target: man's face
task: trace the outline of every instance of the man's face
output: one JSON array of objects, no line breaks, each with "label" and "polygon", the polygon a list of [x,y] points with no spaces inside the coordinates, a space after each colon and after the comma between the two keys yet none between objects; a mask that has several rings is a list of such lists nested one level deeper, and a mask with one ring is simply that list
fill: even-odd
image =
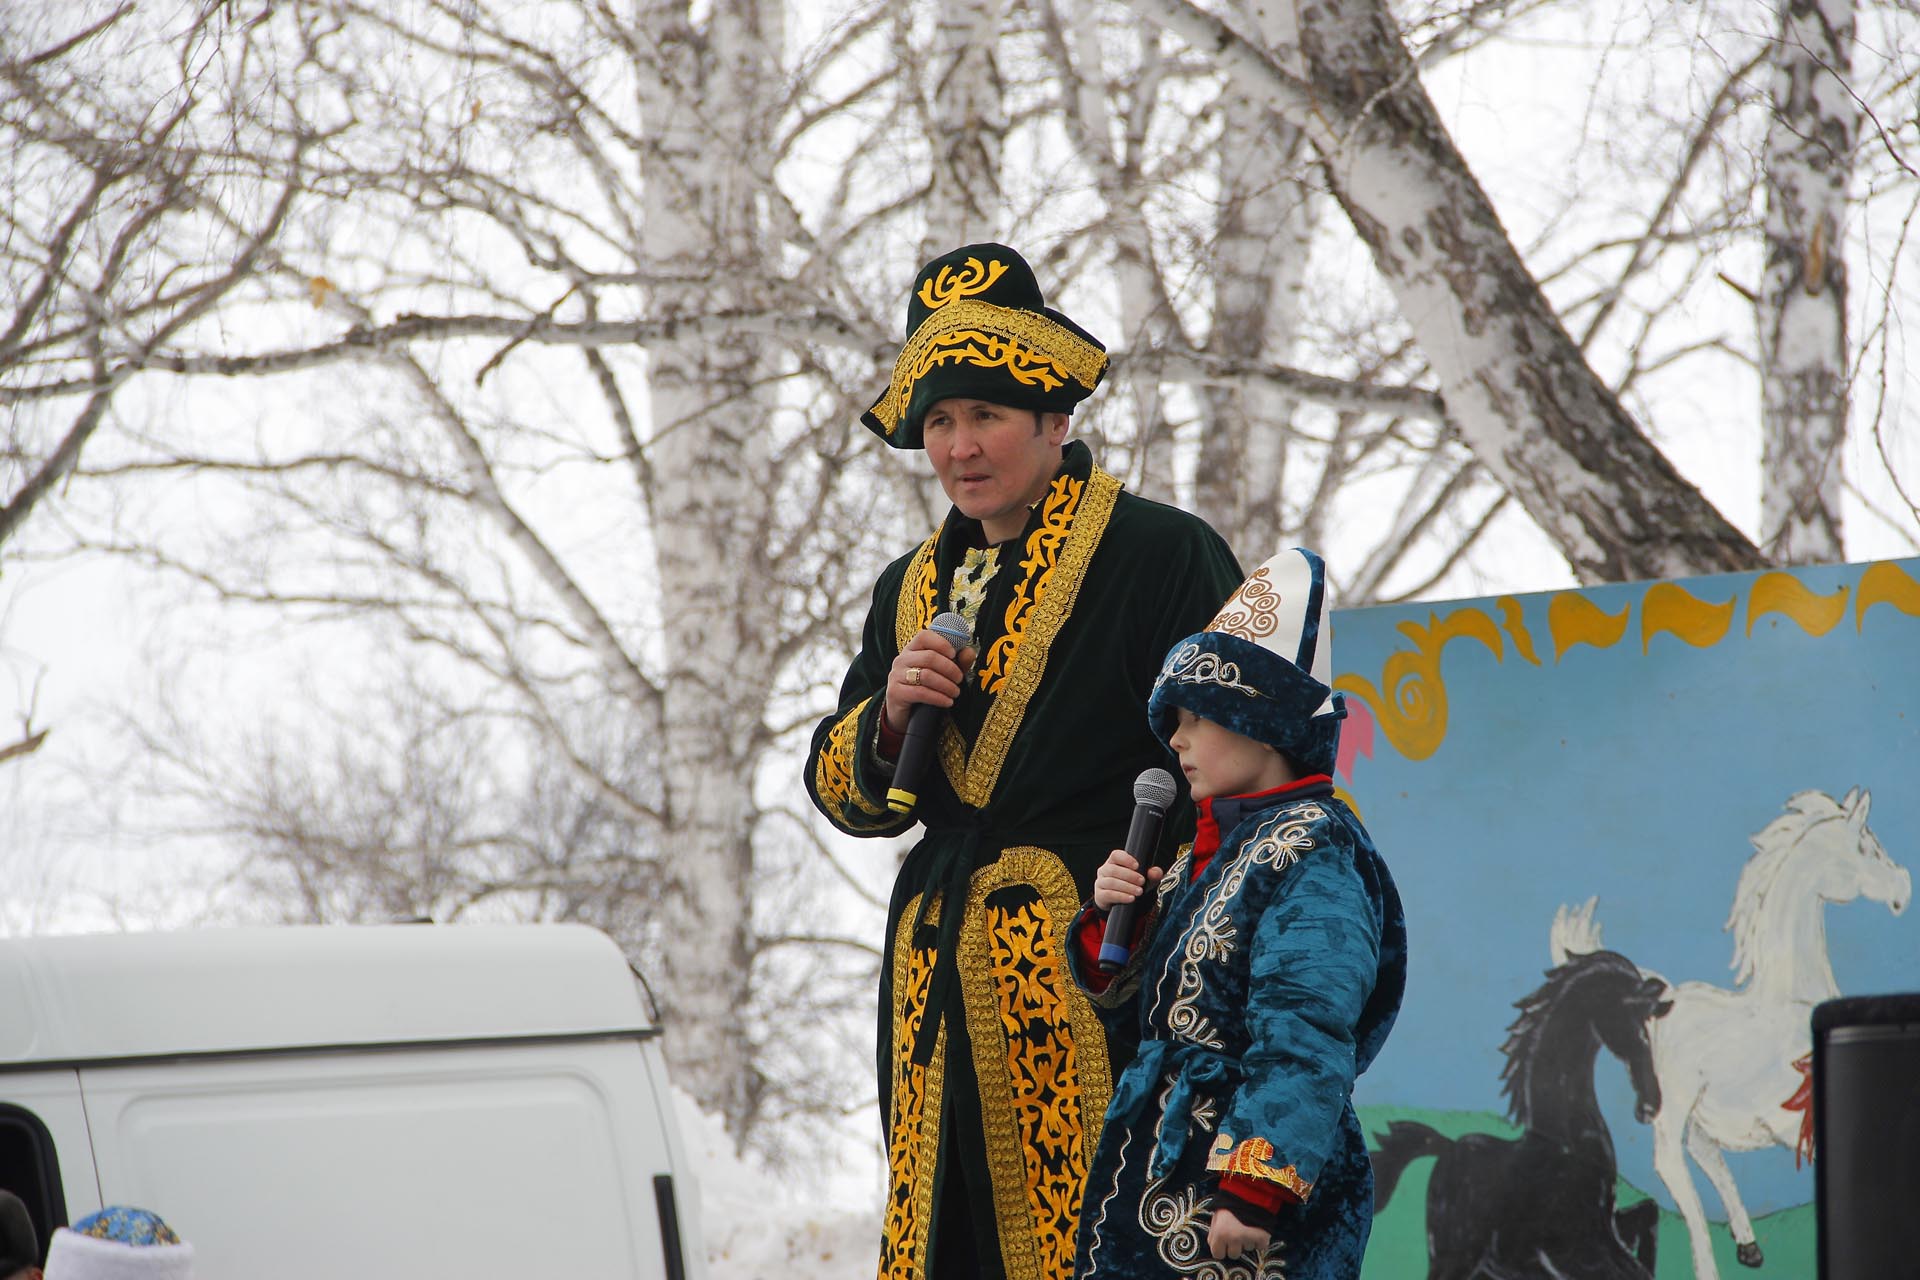
[{"label": "man's face", "polygon": [[1062,413],[1039,414],[979,400],[952,398],[934,403],[921,424],[924,448],[948,499],[965,515],[981,521],[990,542],[1016,536],[1024,525],[1028,508],[1044,494],[1058,468],[1069,419]]}]

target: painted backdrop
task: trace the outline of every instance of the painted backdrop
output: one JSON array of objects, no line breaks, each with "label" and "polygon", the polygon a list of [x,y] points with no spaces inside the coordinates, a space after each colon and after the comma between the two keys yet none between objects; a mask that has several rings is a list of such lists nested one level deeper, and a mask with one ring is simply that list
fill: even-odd
[{"label": "painted backdrop", "polygon": [[[1920,989],[1920,915],[1912,907],[1912,869],[1920,858],[1920,559],[1336,612],[1336,684],[1350,699],[1338,776],[1395,872],[1407,909],[1413,962],[1402,1020],[1357,1094],[1386,1199],[1367,1258],[1366,1280],[1426,1276],[1430,1233],[1440,1253],[1537,1247],[1538,1276],[1556,1275],[1557,1255],[1653,1257],[1658,1278],[1810,1277],[1814,1270],[1813,1183],[1804,1090],[1808,1008],[1831,995]],[[1608,1240],[1593,1238],[1609,1182],[1615,1196]]]}]

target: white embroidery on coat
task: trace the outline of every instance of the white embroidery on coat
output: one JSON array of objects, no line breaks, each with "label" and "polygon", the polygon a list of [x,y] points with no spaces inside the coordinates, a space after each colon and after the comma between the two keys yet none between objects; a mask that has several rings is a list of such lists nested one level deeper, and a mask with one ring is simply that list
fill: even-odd
[{"label": "white embroidery on coat", "polygon": [[1325,820],[1325,812],[1316,804],[1307,803],[1285,811],[1284,819],[1266,826],[1244,844],[1217,884],[1207,894],[1202,909],[1183,937],[1176,997],[1168,1012],[1168,1028],[1176,1034],[1215,1050],[1225,1050],[1225,1043],[1209,1020],[1193,1007],[1203,991],[1202,961],[1223,960],[1234,950],[1237,936],[1230,910],[1248,873],[1258,865],[1283,870],[1298,862],[1302,853],[1313,847],[1311,825]]},{"label": "white embroidery on coat", "polygon": [[1145,1190],[1139,1221],[1143,1229],[1155,1240],[1160,1260],[1180,1275],[1202,1280],[1284,1280],[1286,1270],[1277,1241],[1251,1258],[1242,1257],[1218,1262],[1209,1257],[1207,1239],[1213,1208],[1210,1198],[1191,1185],[1169,1192],[1164,1178],[1150,1181]]}]

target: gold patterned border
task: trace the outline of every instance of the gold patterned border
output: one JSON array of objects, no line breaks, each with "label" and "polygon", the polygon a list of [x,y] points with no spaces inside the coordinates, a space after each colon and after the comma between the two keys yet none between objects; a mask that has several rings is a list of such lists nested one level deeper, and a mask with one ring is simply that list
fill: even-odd
[{"label": "gold patterned border", "polygon": [[1073,520],[1086,483],[1064,473],[1053,480],[1047,493],[1041,500],[1041,522],[1027,538],[1022,566],[1024,576],[1014,591],[1005,612],[1003,630],[988,649],[977,673],[981,688],[989,694],[997,694],[1006,681],[1009,667],[1017,656],[1030,610],[1046,592],[1061,549],[1072,530]]},{"label": "gold patterned border", "polygon": [[[913,1051],[925,1010],[934,961],[934,948],[914,946],[912,933],[922,895],[916,895],[903,911],[893,940],[891,1017],[894,1028],[890,1082],[892,1105],[888,1136],[888,1193],[885,1206],[878,1280],[916,1280],[926,1274],[928,1237],[934,1214],[933,1190],[940,1149],[939,1134],[943,1098],[946,1033],[944,1023],[937,1033],[931,1059],[924,1067],[913,1062]],[[928,923],[937,923],[939,902],[928,912]]]},{"label": "gold patterned border", "polygon": [[822,800],[834,805],[845,819],[852,817],[848,810],[853,807],[870,816],[881,816],[887,811],[868,800],[858,786],[855,775],[855,758],[858,745],[858,722],[871,697],[856,705],[830,730],[819,754],[815,775],[816,790]]},{"label": "gold patterned border", "polygon": [[[1015,846],[974,875],[960,929],[959,970],[974,1060],[1003,1260],[1008,1280],[1051,1280],[1070,1273],[1083,1185],[1113,1088],[1105,1029],[1090,1000],[1069,975],[1065,929],[1079,908],[1079,894],[1071,874],[1057,855],[1037,846]],[[1024,921],[1012,920],[988,901],[997,891],[1025,886],[1037,893],[1038,915]],[[1053,1034],[1042,1044],[1009,1035],[1009,1026],[1048,1025]],[[1061,1167],[1049,1171],[1042,1157],[1050,1148]],[[1025,975],[1015,970],[1015,955],[1031,967]]]},{"label": "gold patterned border", "polygon": [[984,807],[990,799],[1028,705],[1043,677],[1052,643],[1068,619],[1121,490],[1120,481],[1096,465],[1089,478],[1062,553],[1030,607],[1019,650],[1010,663],[1004,680],[969,755],[959,731],[949,722],[939,742],[943,769],[960,800],[973,807]]},{"label": "gold patterned border", "polygon": [[937,530],[915,552],[904,577],[897,607],[895,632],[896,650],[904,650],[913,637],[928,626],[937,611],[937,572],[936,553],[941,531]]},{"label": "gold patterned border", "polygon": [[1044,371],[1061,386],[1068,377],[1092,391],[1108,365],[1106,352],[1041,313],[971,299],[954,302],[931,313],[912,334],[897,357],[888,389],[870,410],[889,436],[897,430],[912,396],[914,384],[936,364],[956,360],[994,367],[1005,365],[1014,376],[1030,383]]},{"label": "gold patterned border", "polygon": [[[1546,618],[1556,664],[1578,644],[1609,649],[1626,638],[1638,603],[1640,651],[1649,654],[1654,637],[1668,634],[1694,647],[1711,649],[1735,634],[1751,636],[1762,618],[1786,617],[1814,639],[1830,634],[1846,616],[1851,595],[1856,634],[1862,631],[1870,609],[1883,604],[1909,616],[1920,617],[1920,582],[1899,562],[1868,563],[1856,582],[1824,595],[1811,590],[1791,571],[1759,573],[1744,587],[1748,621],[1742,630],[1733,626],[1742,601],[1738,587],[1727,600],[1706,600],[1680,582],[1654,582],[1617,614],[1607,612],[1581,591],[1556,592],[1547,602]],[[1507,595],[1494,601],[1501,617],[1498,623],[1481,607],[1467,605],[1444,616],[1430,611],[1426,625],[1405,621],[1396,628],[1414,644],[1412,650],[1397,650],[1386,659],[1379,687],[1359,674],[1342,673],[1333,686],[1364,701],[1387,739],[1407,760],[1427,760],[1445,740],[1449,705],[1441,666],[1442,651],[1453,639],[1474,639],[1504,662],[1503,633],[1526,662],[1541,666],[1518,599]]]}]

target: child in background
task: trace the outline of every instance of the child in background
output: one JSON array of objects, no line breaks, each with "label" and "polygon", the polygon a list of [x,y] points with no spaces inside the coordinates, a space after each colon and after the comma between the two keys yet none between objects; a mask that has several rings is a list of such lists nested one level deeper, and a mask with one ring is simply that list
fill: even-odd
[{"label": "child in background", "polygon": [[160,1217],[146,1210],[124,1206],[111,1206],[86,1216],[71,1226],[58,1228],[52,1236],[45,1267],[45,1280],[192,1280],[194,1249],[182,1241]]},{"label": "child in background", "polygon": [[[1177,753],[1199,811],[1196,837],[1163,876],[1116,849],[1096,876],[1093,899],[1072,925],[1074,975],[1096,1002],[1110,1007],[1137,997],[1142,1039],[1139,1054],[1116,1084],[1082,1204],[1075,1276],[1081,1280],[1189,1276],[1345,1280],[1358,1277],[1373,1213],[1372,1169],[1350,1097],[1355,1079],[1379,1053],[1397,1013],[1405,983],[1405,921],[1392,879],[1356,815],[1333,794],[1331,775],[1344,703],[1331,691],[1323,564],[1311,551],[1293,550],[1271,559],[1244,582],[1207,629],[1174,645],[1156,681],[1148,708],[1152,729]],[[1158,885],[1125,967],[1108,979],[1095,966],[1106,911]]]}]

